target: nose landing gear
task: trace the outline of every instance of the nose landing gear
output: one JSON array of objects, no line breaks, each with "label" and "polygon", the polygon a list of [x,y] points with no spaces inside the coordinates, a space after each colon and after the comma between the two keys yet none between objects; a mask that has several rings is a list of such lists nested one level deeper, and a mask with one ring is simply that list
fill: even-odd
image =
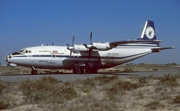
[{"label": "nose landing gear", "polygon": [[31,74],[33,75],[37,75],[38,73],[36,69],[32,66],[32,69]]}]

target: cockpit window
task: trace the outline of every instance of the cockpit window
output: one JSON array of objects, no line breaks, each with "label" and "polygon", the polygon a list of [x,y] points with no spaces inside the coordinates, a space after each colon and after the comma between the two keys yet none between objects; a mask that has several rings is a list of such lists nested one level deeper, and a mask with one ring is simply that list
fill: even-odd
[{"label": "cockpit window", "polygon": [[13,52],[12,55],[17,55],[21,53],[18,52]]},{"label": "cockpit window", "polygon": [[24,50],[20,50],[21,55],[22,54],[26,53],[26,50],[22,49]]},{"label": "cockpit window", "polygon": [[23,49],[18,52],[22,54],[27,53],[32,53],[32,51],[30,50]]},{"label": "cockpit window", "polygon": [[23,53],[24,51],[25,50],[20,50],[20,53]]}]

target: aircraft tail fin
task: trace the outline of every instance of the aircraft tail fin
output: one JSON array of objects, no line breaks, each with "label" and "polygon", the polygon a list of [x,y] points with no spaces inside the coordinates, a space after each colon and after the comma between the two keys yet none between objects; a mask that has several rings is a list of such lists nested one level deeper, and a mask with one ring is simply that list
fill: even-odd
[{"label": "aircraft tail fin", "polygon": [[147,20],[146,22],[143,30],[140,38],[137,39],[140,40],[156,40],[157,38],[156,37],[156,33],[154,23],[153,21]]}]

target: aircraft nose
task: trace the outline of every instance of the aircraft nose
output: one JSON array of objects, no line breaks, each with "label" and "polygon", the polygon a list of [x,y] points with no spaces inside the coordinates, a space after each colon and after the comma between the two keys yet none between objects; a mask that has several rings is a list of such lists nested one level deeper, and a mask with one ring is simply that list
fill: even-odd
[{"label": "aircraft nose", "polygon": [[4,57],[4,59],[7,63],[8,62],[8,55]]},{"label": "aircraft nose", "polygon": [[9,60],[11,57],[10,53],[9,55],[8,55],[5,57],[4,58],[5,61],[8,62],[9,62]]}]

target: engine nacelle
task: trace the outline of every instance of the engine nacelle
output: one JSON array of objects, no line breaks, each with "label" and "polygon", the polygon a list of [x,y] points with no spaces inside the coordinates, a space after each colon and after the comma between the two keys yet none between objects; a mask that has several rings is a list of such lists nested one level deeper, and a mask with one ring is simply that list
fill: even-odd
[{"label": "engine nacelle", "polygon": [[82,44],[78,45],[74,45],[74,50],[77,51],[88,51],[90,49],[88,49]]},{"label": "engine nacelle", "polygon": [[98,50],[102,50],[102,51],[111,49],[110,45],[108,44],[110,43],[91,43],[94,45],[92,46],[98,49]]}]

